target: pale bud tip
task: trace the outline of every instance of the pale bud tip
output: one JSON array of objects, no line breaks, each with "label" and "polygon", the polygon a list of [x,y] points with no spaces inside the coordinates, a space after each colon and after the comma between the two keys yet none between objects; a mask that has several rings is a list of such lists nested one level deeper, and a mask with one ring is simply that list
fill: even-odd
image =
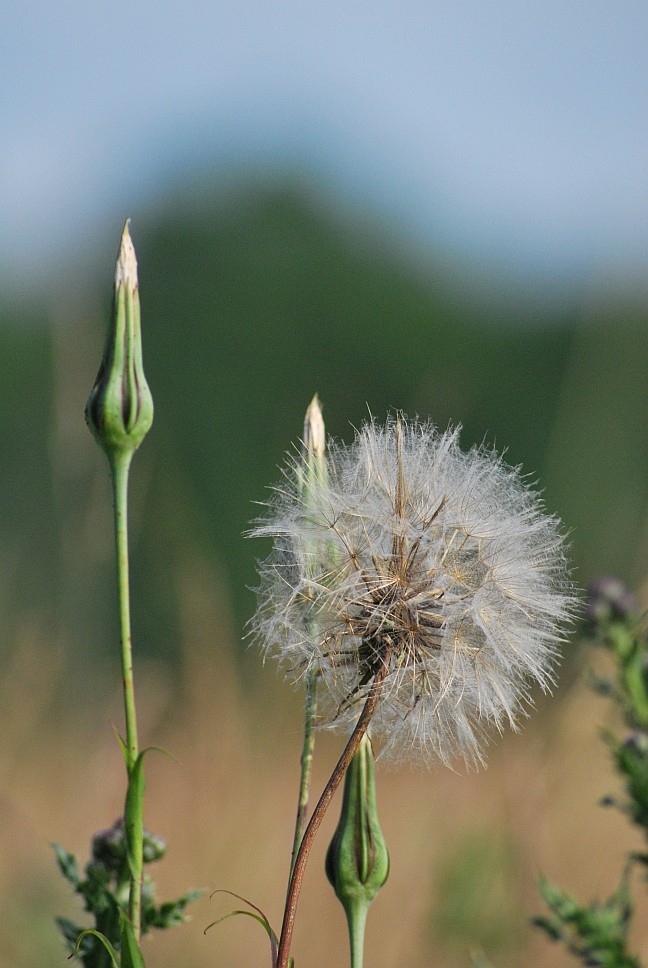
[{"label": "pale bud tip", "polygon": [[315,394],[306,412],[304,427],[304,436],[303,441],[305,450],[310,453],[318,457],[323,457],[325,449],[325,428],[321,408],[317,394]]},{"label": "pale bud tip", "polygon": [[132,289],[136,289],[138,285],[137,270],[137,264],[135,250],[129,233],[130,218],[125,223],[121,239],[120,247],[116,265],[115,276],[115,289],[122,285],[127,286]]}]

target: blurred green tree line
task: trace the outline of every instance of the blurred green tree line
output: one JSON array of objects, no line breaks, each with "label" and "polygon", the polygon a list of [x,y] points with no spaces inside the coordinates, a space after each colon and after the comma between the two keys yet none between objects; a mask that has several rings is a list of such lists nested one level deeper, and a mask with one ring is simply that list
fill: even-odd
[{"label": "blurred green tree line", "polygon": [[[647,305],[639,297],[597,295],[570,301],[478,297],[472,280],[470,298],[461,297],[458,275],[407,250],[389,228],[353,215],[342,218],[304,185],[287,179],[164,201],[132,228],[140,266],[145,368],[157,408],[153,430],[135,461],[132,479],[134,628],[140,651],[171,658],[178,646],[177,574],[185,558],[199,552],[215,569],[225,629],[238,642],[253,605],[254,561],[265,549],[241,537],[272,483],[278,482],[284,452],[299,439],[304,410],[315,391],[321,396],[328,431],[344,439],[370,413],[380,420],[390,408],[463,426],[462,443],[494,445],[542,485],[548,507],[560,515],[571,534],[576,579],[582,586],[596,573],[614,571],[634,586],[643,579],[648,560]],[[0,478],[0,554],[2,561],[2,635],[11,643],[18,617],[32,616],[76,652],[93,656],[109,649],[115,637],[108,473],[83,424],[83,407],[100,358],[111,289],[111,264],[89,275],[83,311],[54,307],[39,317],[0,308],[0,342],[4,375],[0,385],[0,426],[4,446]]]}]

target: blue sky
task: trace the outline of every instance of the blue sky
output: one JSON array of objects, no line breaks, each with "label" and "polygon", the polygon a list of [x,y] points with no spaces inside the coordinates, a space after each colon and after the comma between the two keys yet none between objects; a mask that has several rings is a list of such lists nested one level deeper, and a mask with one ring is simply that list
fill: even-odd
[{"label": "blue sky", "polygon": [[305,169],[350,200],[372,207],[433,245],[506,273],[588,276],[642,273],[648,257],[648,13],[646,0],[438,0],[290,2],[197,0],[113,1],[89,0],[4,0],[0,22],[0,275],[17,278],[46,271],[88,248],[129,214],[134,220],[162,184],[201,164],[261,171],[282,165]]}]

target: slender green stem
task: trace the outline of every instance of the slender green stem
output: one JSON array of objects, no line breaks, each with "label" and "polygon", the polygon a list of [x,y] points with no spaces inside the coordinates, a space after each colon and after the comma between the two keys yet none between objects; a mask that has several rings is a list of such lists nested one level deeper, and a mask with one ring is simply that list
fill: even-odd
[{"label": "slender green stem", "polygon": [[128,753],[128,767],[130,772],[138,756],[137,722],[134,689],[130,613],[128,531],[128,478],[132,453],[116,455],[112,461],[117,574],[119,603],[121,655],[125,715],[126,745]]},{"label": "slender green stem", "polygon": [[359,746],[377,706],[379,700],[382,684],[389,670],[389,650],[386,650],[380,669],[375,676],[367,699],[351,736],[327,783],[313,812],[302,838],[290,875],[275,968],[288,968],[296,911],[308,857],[315,836],[333,796],[344,776],[349,765]]},{"label": "slender green stem", "polygon": [[[113,486],[117,573],[120,623],[121,657],[125,718],[125,738],[128,779],[130,785],[139,753],[133,670],[130,609],[128,534],[128,480],[132,451],[116,454],[112,457],[111,466]],[[136,856],[129,856],[130,868],[129,917],[138,940],[141,932],[141,891],[143,860],[140,851],[136,851]],[[137,830],[134,840],[141,844],[142,832]]]},{"label": "slender green stem", "polygon": [[351,968],[363,968],[365,934],[366,922],[369,909],[369,905],[362,907],[358,907],[353,918],[348,920],[348,924],[350,945],[350,964]]},{"label": "slender green stem", "polygon": [[304,739],[301,758],[301,769],[299,795],[294,837],[291,859],[290,876],[292,877],[303,834],[305,819],[308,805],[315,738],[314,722],[316,713],[317,673],[312,671],[308,676],[306,687],[304,726]]}]

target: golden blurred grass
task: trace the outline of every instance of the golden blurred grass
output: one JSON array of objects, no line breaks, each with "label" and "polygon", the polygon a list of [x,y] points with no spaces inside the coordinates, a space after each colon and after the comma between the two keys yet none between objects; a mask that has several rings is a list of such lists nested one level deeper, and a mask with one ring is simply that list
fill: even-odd
[{"label": "golden blurred grass", "polygon": [[[641,848],[640,838],[616,811],[601,809],[598,798],[619,789],[598,730],[603,723],[614,725],[607,702],[594,697],[576,668],[599,658],[583,653],[571,662],[556,696],[542,701],[522,734],[506,736],[492,745],[487,769],[478,773],[378,769],[381,820],[391,852],[392,872],[369,917],[366,964],[375,968],[406,964],[414,968],[461,968],[482,947],[497,968],[570,965],[569,957],[527,926],[528,918],[542,910],[533,884],[540,871],[584,898],[606,896],[615,886],[627,850]],[[178,895],[189,887],[226,888],[246,896],[264,909],[276,929],[280,924],[295,804],[301,724],[301,700],[252,655],[236,661],[217,577],[202,560],[184,560],[178,571],[184,641],[179,669],[155,663],[137,665],[141,742],[165,747],[175,759],[151,753],[147,764],[146,824],[169,841],[169,854],[154,870],[162,899]],[[48,842],[55,839],[85,862],[90,836],[119,816],[124,788],[123,765],[110,723],[121,723],[121,698],[116,685],[105,691],[100,683],[110,671],[96,667],[97,681],[77,682],[43,627],[26,626],[5,677],[1,710],[3,790],[0,800],[0,887],[4,911],[0,924],[0,968],[25,968],[66,963],[53,923],[54,914],[78,915],[78,904],[58,875]],[[219,893],[194,904],[190,923],[146,941],[147,964],[152,968],[269,965],[269,949],[263,931],[249,918],[231,919],[203,934],[207,924],[239,903]],[[336,801],[314,848],[299,909],[294,951],[298,967],[348,963],[343,915],[323,874],[323,857],[336,821]],[[314,790],[320,789],[340,749],[340,738],[323,734],[317,740]],[[633,941],[636,951],[648,956],[648,928],[640,910]],[[61,712],[61,690],[74,697]]]}]

